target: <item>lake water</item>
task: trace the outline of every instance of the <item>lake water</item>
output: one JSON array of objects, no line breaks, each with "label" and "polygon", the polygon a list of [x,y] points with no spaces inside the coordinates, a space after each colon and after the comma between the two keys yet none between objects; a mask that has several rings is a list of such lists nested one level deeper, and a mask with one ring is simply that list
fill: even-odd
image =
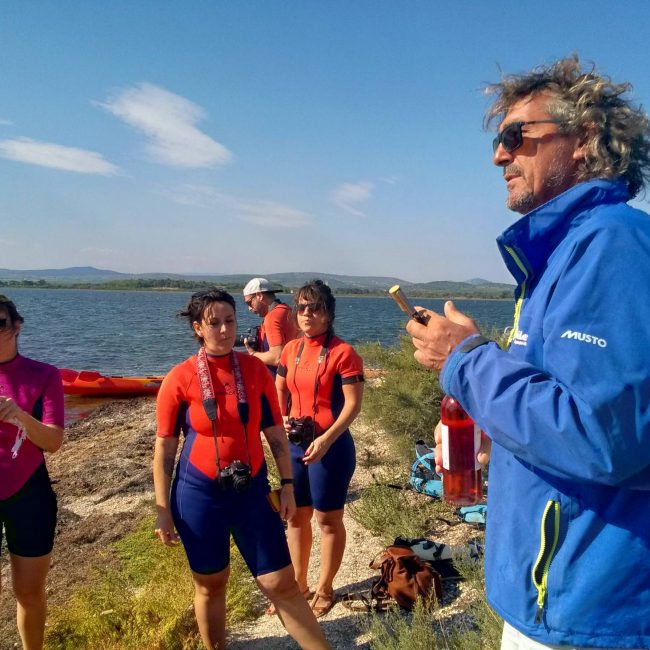
[{"label": "lake water", "polygon": [[[62,367],[99,371],[103,374],[126,375],[164,374],[173,366],[195,352],[197,346],[187,322],[174,315],[186,305],[191,292],[154,292],[32,289],[1,289],[13,299],[25,320],[20,337],[21,354]],[[404,332],[405,317],[390,297],[337,297],[335,331],[343,339],[353,344],[368,341],[377,341],[384,345],[393,345]],[[500,330],[512,324],[513,301],[457,300],[457,306],[477,321],[484,331],[495,327]],[[246,310],[241,295],[236,295],[239,331],[260,323],[260,319]],[[442,313],[444,301],[421,299],[413,302]],[[287,302],[292,296],[281,296]]]}]

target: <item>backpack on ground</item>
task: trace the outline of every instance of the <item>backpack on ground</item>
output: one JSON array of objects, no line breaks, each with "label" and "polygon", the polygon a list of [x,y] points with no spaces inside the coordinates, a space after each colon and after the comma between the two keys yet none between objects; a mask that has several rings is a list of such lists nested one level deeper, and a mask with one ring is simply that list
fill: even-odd
[{"label": "backpack on ground", "polygon": [[450,545],[425,538],[413,538],[397,537],[394,542],[394,546],[400,546],[411,550],[440,574],[442,581],[464,579],[455,565],[455,561],[479,563],[483,556],[483,545],[478,539],[469,540],[465,545]]},{"label": "backpack on ground", "polygon": [[435,471],[435,454],[433,448],[428,447],[423,440],[418,440],[415,444],[416,459],[412,465],[409,477],[409,483],[414,490],[432,497],[442,498],[443,494],[443,487],[441,478]]},{"label": "backpack on ground", "polygon": [[418,598],[429,597],[442,598],[442,583],[440,574],[410,549],[399,546],[389,546],[370,562],[371,568],[380,570],[381,574],[374,581],[369,592],[364,593],[348,594],[343,598],[344,605],[353,610],[384,611],[395,601],[402,609],[412,610]]}]

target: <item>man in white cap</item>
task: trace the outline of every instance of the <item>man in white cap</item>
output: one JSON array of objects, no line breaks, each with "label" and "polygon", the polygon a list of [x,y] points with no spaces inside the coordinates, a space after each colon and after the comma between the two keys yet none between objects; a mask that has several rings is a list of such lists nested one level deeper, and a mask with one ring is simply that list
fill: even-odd
[{"label": "man in white cap", "polygon": [[298,329],[290,307],[280,301],[276,296],[272,285],[266,278],[253,278],[245,286],[243,292],[244,300],[249,310],[263,319],[259,334],[257,349],[250,347],[246,338],[244,341],[247,351],[261,360],[265,363],[274,377],[283,347],[289,341],[297,337]]}]

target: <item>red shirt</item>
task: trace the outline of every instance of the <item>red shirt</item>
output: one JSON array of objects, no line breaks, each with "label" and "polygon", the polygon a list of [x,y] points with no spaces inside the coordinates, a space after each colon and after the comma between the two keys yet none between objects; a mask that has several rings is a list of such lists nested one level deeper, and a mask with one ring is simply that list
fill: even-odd
[{"label": "red shirt", "polygon": [[[216,428],[221,470],[237,459],[248,464],[249,458],[253,475],[258,472],[264,461],[264,455],[260,435],[261,429],[282,423],[275,387],[271,376],[262,362],[249,355],[236,352],[238,358],[249,405],[249,418],[245,433],[237,407],[236,383],[229,355],[207,357],[217,405],[217,417]],[[186,436],[182,455],[196,468],[213,480],[216,476],[216,461],[215,442],[211,423],[204,410],[198,377],[196,355],[174,367],[165,377],[157,397],[157,436],[162,437],[179,436],[182,429]]]},{"label": "red shirt", "polygon": [[287,305],[283,303],[277,303],[266,315],[263,320],[260,330],[260,338],[262,345],[262,351],[267,351],[272,347],[280,345],[284,346],[288,342],[296,338],[299,333],[291,308]]},{"label": "red shirt", "polygon": [[[327,346],[327,352],[319,362],[327,334],[314,337],[302,337],[289,342],[282,351],[278,374],[285,377],[291,400],[291,409],[289,415],[296,417],[311,415],[323,431],[330,427],[339,415],[344,405],[342,386],[347,383],[355,383],[363,380],[363,360],[353,347],[335,336],[331,336]],[[297,367],[296,360],[301,345],[303,347]]]}]

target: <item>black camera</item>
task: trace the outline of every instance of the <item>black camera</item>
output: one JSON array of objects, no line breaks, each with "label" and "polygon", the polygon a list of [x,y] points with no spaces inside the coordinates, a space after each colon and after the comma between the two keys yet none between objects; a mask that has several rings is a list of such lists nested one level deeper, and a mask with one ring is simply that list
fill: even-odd
[{"label": "black camera", "polygon": [[259,341],[259,327],[250,327],[244,334],[238,335],[236,337],[234,345],[237,347],[245,347],[244,339],[248,339],[248,345],[255,350],[257,350]]},{"label": "black camera", "polygon": [[287,434],[289,440],[295,444],[302,444],[306,442],[311,442],[314,438],[316,434],[316,425],[311,416],[305,416],[298,418],[291,417],[287,420],[290,427]]},{"label": "black camera", "polygon": [[230,465],[219,472],[219,484],[222,489],[232,489],[236,492],[241,493],[248,489],[251,485],[252,479],[250,467],[244,463],[238,460],[234,460]]}]

